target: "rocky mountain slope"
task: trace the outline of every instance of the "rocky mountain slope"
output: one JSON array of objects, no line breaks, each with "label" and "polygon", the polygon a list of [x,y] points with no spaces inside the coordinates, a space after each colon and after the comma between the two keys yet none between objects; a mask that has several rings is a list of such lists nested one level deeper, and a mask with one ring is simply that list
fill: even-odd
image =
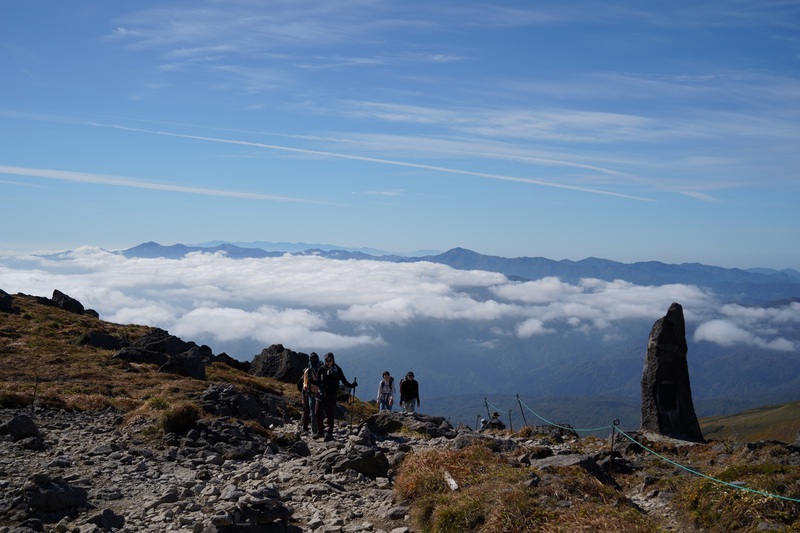
[{"label": "rocky mountain slope", "polygon": [[524,427],[515,431],[477,432],[465,427],[454,428],[443,418],[419,414],[377,413],[374,405],[344,398],[334,441],[315,440],[299,428],[299,395],[293,383],[251,374],[223,355],[149,328],[106,323],[69,299],[0,294],[0,532],[55,531],[289,531],[398,533],[416,531],[718,531],[795,530],[800,527],[800,443],[719,441],[696,444],[615,431],[608,438],[580,437],[568,429],[549,426]]}]

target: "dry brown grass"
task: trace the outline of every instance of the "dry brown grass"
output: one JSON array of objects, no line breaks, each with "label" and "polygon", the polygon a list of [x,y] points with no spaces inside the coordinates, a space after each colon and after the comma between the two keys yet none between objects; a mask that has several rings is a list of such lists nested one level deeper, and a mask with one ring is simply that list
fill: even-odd
[{"label": "dry brown grass", "polygon": [[126,419],[147,418],[157,422],[165,413],[192,402],[213,382],[233,383],[241,392],[250,393],[263,392],[280,395],[297,393],[293,385],[282,384],[270,379],[252,376],[221,363],[207,365],[207,380],[203,381],[166,373],[160,373],[155,365],[130,363],[111,358],[115,352],[78,344],[79,340],[90,331],[106,333],[122,339],[135,340],[151,330],[147,326],[114,324],[88,316],[75,314],[39,303],[32,296],[16,295],[13,303],[22,310],[19,315],[0,313],[0,407],[28,407],[35,401],[36,406],[89,411],[114,408],[126,413]]},{"label": "dry brown grass", "polygon": [[[530,479],[534,470],[515,463],[478,443],[462,450],[434,450],[411,454],[404,462],[395,481],[395,490],[400,498],[411,501],[411,514],[417,529],[427,532],[479,532],[483,533],[557,531],[624,531],[648,533],[656,531],[657,527],[634,508],[622,493],[601,483],[578,467],[562,467],[542,475],[543,482],[529,486],[524,482]],[[446,471],[459,483],[458,491],[452,491],[445,480]]]},{"label": "dry brown grass", "polygon": [[[79,341],[89,332],[104,333],[128,341],[143,337],[151,328],[145,326],[115,324],[84,315],[79,315],[39,303],[33,296],[14,295],[14,305],[22,311],[18,314],[0,313],[0,407],[27,407],[34,404],[38,407],[91,411],[112,408],[123,411],[125,420],[146,419],[163,426],[163,421],[188,404],[196,404],[196,399],[212,382],[232,383],[240,392],[253,395],[270,394],[286,397],[290,413],[299,414],[300,396],[294,383],[283,383],[268,378],[253,376],[222,363],[206,365],[206,381],[158,372],[156,365],[132,363],[111,359],[115,352],[84,345]],[[353,413],[353,422],[359,422],[377,411],[377,407],[356,399],[345,398],[346,405]]]},{"label": "dry brown grass", "polygon": [[[674,526],[713,532],[746,531],[800,531],[800,502],[784,499],[800,500],[800,471],[795,452],[781,444],[763,443],[748,445],[732,442],[713,442],[704,444],[647,443],[647,447],[674,464],[648,452],[626,452],[627,459],[635,461],[641,468],[624,474],[613,474],[619,488],[604,484],[579,466],[552,467],[543,472],[515,463],[514,458],[527,449],[514,452],[513,456],[506,456],[479,444],[462,450],[433,450],[410,454],[400,468],[395,485],[398,498],[408,501],[415,527],[423,532],[540,532],[619,531],[641,533],[663,531],[660,512],[645,514],[633,504],[628,495],[655,492],[674,495],[669,501]],[[602,441],[594,439],[572,443],[573,452],[584,453],[602,448]],[[739,489],[692,473],[687,468],[724,482],[737,483],[764,494]],[[459,490],[452,492],[445,481],[445,470],[459,482]],[[533,473],[539,474],[541,480],[528,488],[524,482]]]},{"label": "dry brown grass", "polygon": [[[743,490],[703,477],[692,477],[680,486],[678,493],[681,508],[697,525],[709,531],[761,531],[764,523],[774,524],[786,531],[800,531],[800,466],[792,463],[786,446],[767,445],[753,448],[741,447],[726,456],[724,462],[708,459],[703,466],[702,473],[721,481],[742,486],[751,490]],[[790,498],[797,501],[790,501],[783,498]]]}]

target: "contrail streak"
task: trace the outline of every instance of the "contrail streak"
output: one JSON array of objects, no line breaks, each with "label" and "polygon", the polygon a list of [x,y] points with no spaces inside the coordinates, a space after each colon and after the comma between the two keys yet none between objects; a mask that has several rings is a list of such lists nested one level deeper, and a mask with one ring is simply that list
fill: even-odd
[{"label": "contrail streak", "polygon": [[256,193],[241,192],[216,189],[191,187],[143,181],[125,177],[60,170],[16,167],[0,165],[0,174],[5,174],[36,177],[76,182],[108,185],[165,191],[187,193],[201,195],[286,202],[307,203],[327,205],[334,205],[330,202],[320,201],[306,199]]},{"label": "contrail streak", "polygon": [[181,138],[270,149],[280,151],[360,161],[428,170],[447,173],[474,176],[483,178],[524,183],[548,187],[598,194],[641,201],[651,202],[651,199],[585,187],[561,184],[544,180],[533,179],[464,170],[424,164],[332,152],[237,140],[176,133],[172,132],[152,130],[115,125],[94,124],[98,126],[109,127],[122,130]]}]

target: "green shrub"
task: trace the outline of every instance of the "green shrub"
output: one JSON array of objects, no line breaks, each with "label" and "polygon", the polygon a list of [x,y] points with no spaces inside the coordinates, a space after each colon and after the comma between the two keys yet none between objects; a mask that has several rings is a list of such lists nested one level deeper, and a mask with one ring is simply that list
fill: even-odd
[{"label": "green shrub", "polygon": [[162,415],[160,421],[160,426],[165,434],[170,433],[183,434],[193,427],[199,418],[200,413],[198,409],[194,404],[188,403],[181,403],[165,411]]}]

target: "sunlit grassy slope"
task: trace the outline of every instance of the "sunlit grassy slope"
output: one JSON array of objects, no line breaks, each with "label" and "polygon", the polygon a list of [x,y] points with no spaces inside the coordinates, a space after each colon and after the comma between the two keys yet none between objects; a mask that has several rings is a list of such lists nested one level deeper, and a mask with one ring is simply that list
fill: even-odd
[{"label": "sunlit grassy slope", "polygon": [[788,443],[793,443],[800,430],[800,402],[792,402],[784,404],[765,406],[731,415],[704,418],[700,420],[701,428],[704,436],[708,439],[713,439],[717,440],[730,439],[742,442],[752,442],[764,440],[775,440]]}]

